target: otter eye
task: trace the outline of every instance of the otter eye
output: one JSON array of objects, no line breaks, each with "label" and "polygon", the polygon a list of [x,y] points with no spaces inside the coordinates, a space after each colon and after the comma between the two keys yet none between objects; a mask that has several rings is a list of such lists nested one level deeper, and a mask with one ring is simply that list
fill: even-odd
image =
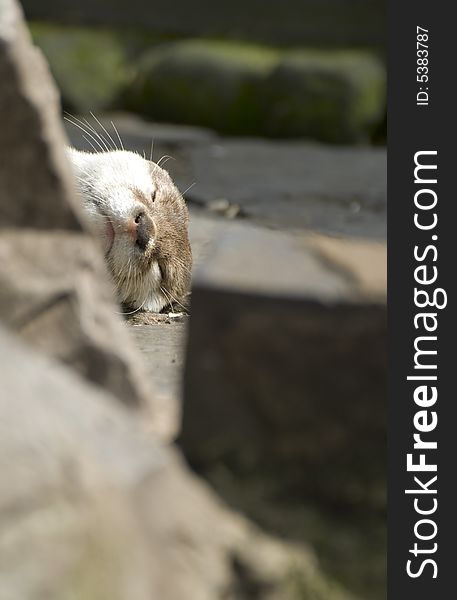
[{"label": "otter eye", "polygon": [[156,198],[156,190],[154,189],[151,193],[151,201],[154,202]]},{"label": "otter eye", "polygon": [[139,224],[142,220],[144,216],[144,211],[143,213],[142,211],[138,213],[134,220],[136,224]]},{"label": "otter eye", "polygon": [[158,265],[160,274],[161,280],[164,280],[164,272],[163,268],[160,264]]}]

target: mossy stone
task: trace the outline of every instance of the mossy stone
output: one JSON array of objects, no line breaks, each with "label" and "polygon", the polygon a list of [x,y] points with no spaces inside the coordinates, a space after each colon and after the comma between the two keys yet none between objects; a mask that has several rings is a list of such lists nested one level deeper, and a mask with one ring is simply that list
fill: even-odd
[{"label": "mossy stone", "polygon": [[272,49],[253,46],[245,44],[197,40],[187,41],[165,45],[146,54],[138,66],[137,75],[127,95],[128,107],[158,120],[195,124],[210,127],[225,133],[240,134],[257,134],[262,130],[266,106],[262,98],[263,83],[279,60],[279,53]]},{"label": "mossy stone", "polygon": [[49,63],[54,77],[61,93],[63,106],[68,110],[78,112],[99,111],[117,107],[117,99],[129,80],[129,63],[125,46],[119,34],[115,31],[69,26],[60,26],[42,23],[32,23],[30,27],[34,42],[41,48]]},{"label": "mossy stone", "polygon": [[385,109],[386,81],[385,70],[380,61],[370,53],[359,51],[324,52],[320,51],[296,51],[285,56],[266,82],[265,93],[268,100],[269,110],[266,133],[276,136],[296,136],[312,138],[327,142],[342,143],[367,141],[383,117]]},{"label": "mossy stone", "polygon": [[171,42],[141,32],[33,23],[30,28],[35,41],[42,49],[48,60],[61,93],[64,108],[72,112],[83,113],[113,109],[132,110],[154,120],[205,126],[224,134],[281,137],[303,137],[331,143],[355,143],[369,141],[375,138],[385,115],[386,78],[384,64],[368,51],[279,50],[272,47],[237,42],[195,39]]},{"label": "mossy stone", "polygon": [[271,48],[231,42],[189,40],[164,45],[145,54],[138,64],[136,76],[126,95],[127,107],[156,120],[186,123],[210,127],[222,133],[287,137],[306,137],[332,143],[351,143],[369,140],[382,119],[385,111],[385,67],[373,54],[365,51],[327,51],[309,50],[279,51]]}]

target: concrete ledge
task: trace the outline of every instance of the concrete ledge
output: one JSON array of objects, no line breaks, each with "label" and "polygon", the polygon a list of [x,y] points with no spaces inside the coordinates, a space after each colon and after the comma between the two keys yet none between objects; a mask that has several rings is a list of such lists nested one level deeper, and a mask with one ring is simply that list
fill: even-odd
[{"label": "concrete ledge", "polygon": [[[260,486],[271,497],[282,497],[288,502],[317,500],[322,506],[356,507],[360,510],[382,510],[385,505],[385,463],[386,325],[385,286],[379,285],[384,276],[384,260],[373,261],[372,268],[380,271],[377,285],[363,278],[358,256],[342,250],[349,242],[341,242],[342,263],[321,254],[315,237],[297,242],[287,236],[246,227],[242,232],[220,239],[202,263],[194,284],[186,364],[182,432],[179,442],[192,465],[211,480],[221,468],[228,469],[241,485]],[[385,257],[385,246],[365,244],[368,251]]]}]

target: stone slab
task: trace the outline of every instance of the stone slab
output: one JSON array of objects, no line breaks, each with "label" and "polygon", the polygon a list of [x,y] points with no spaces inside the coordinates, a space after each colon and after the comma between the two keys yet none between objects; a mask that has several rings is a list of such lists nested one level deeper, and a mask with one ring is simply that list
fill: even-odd
[{"label": "stone slab", "polygon": [[[233,223],[225,227],[225,234],[215,240],[195,273],[186,359],[182,431],[179,441],[192,465],[211,479],[211,473],[222,465],[247,485],[251,478],[271,491],[285,497],[318,500],[324,504],[380,510],[385,507],[385,420],[386,368],[385,247],[365,241],[367,255],[379,253],[377,277],[364,277],[362,242],[354,247],[346,241],[287,235]],[[340,257],[336,260],[324,250],[340,244]]]},{"label": "stone slab", "polygon": [[29,349],[0,327],[0,464],[2,472],[0,487],[0,598],[4,600],[23,598],[29,600],[72,600],[76,598],[122,600],[144,600],[155,598],[174,600],[257,599],[248,582],[253,581],[267,591],[265,600],[298,600],[302,590],[318,600],[352,600],[351,595],[322,574],[310,549],[271,538],[225,507],[208,488],[189,472],[176,451],[153,441],[134,414],[112,400],[110,395],[90,385],[70,369]]}]

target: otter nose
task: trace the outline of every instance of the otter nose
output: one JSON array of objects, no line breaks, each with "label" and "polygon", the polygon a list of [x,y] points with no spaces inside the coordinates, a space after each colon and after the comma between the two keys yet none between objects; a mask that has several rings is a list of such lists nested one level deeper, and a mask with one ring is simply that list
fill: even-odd
[{"label": "otter nose", "polygon": [[146,249],[151,239],[155,234],[155,227],[153,222],[151,218],[147,215],[145,211],[138,211],[134,219],[134,225],[136,233],[136,239],[135,244],[143,251]]}]

